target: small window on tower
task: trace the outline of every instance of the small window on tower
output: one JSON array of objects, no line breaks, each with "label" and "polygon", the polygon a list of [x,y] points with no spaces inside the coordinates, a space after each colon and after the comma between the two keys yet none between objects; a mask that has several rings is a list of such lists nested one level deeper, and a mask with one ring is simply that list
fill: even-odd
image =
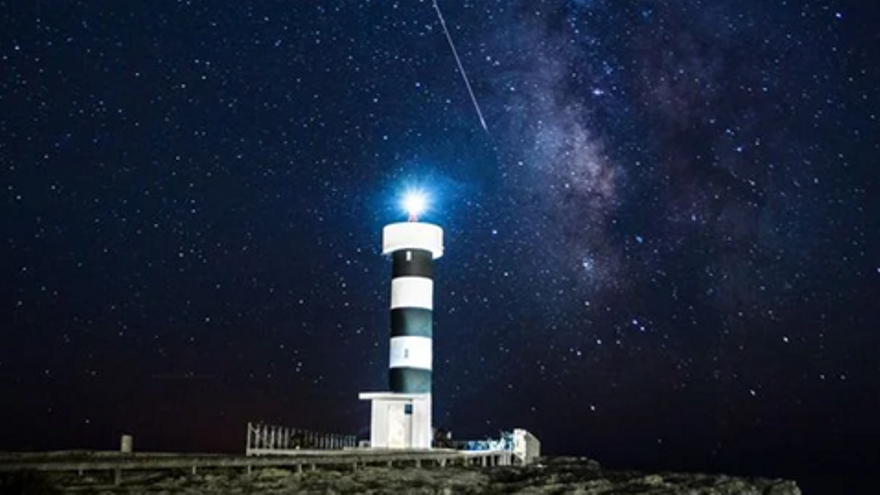
[{"label": "small window on tower", "polygon": [[413,411],[413,407],[412,404],[405,404],[405,408],[404,411],[406,415],[412,415]]},{"label": "small window on tower", "polygon": [[409,358],[409,349],[404,349],[404,359]]},{"label": "small window on tower", "polygon": [[411,262],[412,260],[412,252],[408,250],[406,252],[406,260],[407,262]]}]

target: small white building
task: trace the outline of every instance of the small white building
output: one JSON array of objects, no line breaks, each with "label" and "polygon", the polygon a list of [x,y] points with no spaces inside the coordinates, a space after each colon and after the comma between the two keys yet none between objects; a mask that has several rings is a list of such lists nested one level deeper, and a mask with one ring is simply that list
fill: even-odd
[{"label": "small white building", "polygon": [[432,445],[431,408],[431,394],[410,394],[387,392],[375,392],[373,393],[360,393],[359,398],[363,400],[371,400],[370,448],[429,449]]},{"label": "small white building", "polygon": [[526,430],[522,429],[515,429],[513,432],[513,453],[519,464],[526,465],[530,464],[536,460],[541,454],[541,445],[539,440],[532,434]]}]

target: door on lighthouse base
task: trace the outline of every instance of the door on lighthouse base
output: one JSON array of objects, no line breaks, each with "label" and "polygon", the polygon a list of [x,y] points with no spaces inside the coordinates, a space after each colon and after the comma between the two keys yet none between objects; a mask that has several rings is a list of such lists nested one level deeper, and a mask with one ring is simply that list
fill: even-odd
[{"label": "door on lighthouse base", "polygon": [[409,448],[412,444],[412,405],[404,402],[395,402],[388,403],[388,448]]}]

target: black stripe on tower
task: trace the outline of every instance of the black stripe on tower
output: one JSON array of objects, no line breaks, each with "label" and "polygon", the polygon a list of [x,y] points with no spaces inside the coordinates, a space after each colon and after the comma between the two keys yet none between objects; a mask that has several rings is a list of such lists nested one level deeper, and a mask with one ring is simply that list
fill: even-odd
[{"label": "black stripe on tower", "polygon": [[432,337],[432,311],[424,308],[396,308],[391,310],[391,337],[407,336]]},{"label": "black stripe on tower", "polygon": [[393,368],[389,369],[390,388],[392,392],[401,393],[431,393],[432,372],[429,370],[413,368]]},{"label": "black stripe on tower", "polygon": [[427,250],[415,249],[403,249],[392,253],[393,268],[392,273],[393,278],[408,276],[412,276],[428,278],[432,278],[433,267],[433,257],[431,252]]}]

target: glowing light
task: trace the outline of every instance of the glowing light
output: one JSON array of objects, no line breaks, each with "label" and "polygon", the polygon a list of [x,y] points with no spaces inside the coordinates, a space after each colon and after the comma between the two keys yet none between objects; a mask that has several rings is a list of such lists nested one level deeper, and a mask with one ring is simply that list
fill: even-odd
[{"label": "glowing light", "polygon": [[408,214],[411,220],[416,220],[418,215],[424,212],[427,206],[427,197],[425,193],[421,191],[411,191],[406,193],[403,200],[403,207]]}]

